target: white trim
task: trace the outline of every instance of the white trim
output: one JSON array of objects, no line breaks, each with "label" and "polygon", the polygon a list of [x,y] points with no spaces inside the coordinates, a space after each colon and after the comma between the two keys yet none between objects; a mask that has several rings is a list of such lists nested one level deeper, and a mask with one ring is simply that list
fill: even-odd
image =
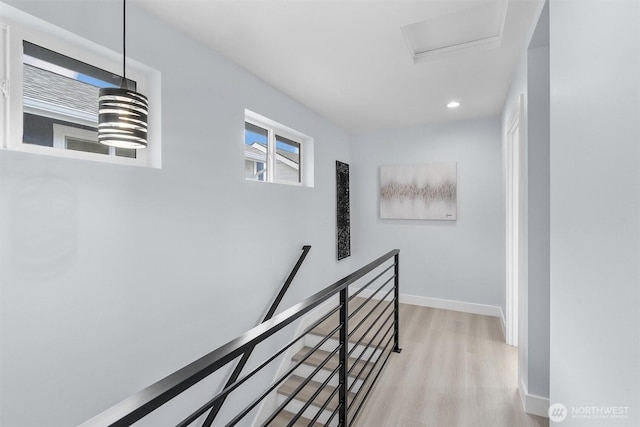
[{"label": "white trim", "polygon": [[12,151],[44,155],[73,159],[93,161],[97,161],[103,163],[107,163],[142,167],[147,166],[140,163],[137,159],[118,156],[113,156],[95,153],[84,152],[80,151],[59,149],[54,147],[31,144],[21,144],[17,147],[12,149]]},{"label": "white trim", "polygon": [[264,129],[269,128],[274,128],[278,134],[299,143],[310,138],[306,135],[287,126],[281,124],[273,120],[245,108],[245,121],[246,121]]},{"label": "white trim", "polygon": [[519,386],[519,392],[523,405],[525,412],[534,415],[546,418],[548,418],[548,411],[550,404],[549,398],[531,394],[529,394],[526,386],[521,379]]},{"label": "white trim", "polygon": [[513,109],[505,136],[505,237],[505,276],[506,340],[507,344],[518,347],[519,338],[519,329],[526,324],[520,325],[520,303],[526,296],[521,290],[526,290],[526,262],[527,240],[526,211],[526,143],[524,99],[524,94],[520,94]]},{"label": "white trim", "polygon": [[502,307],[498,307],[500,311],[500,317],[501,325],[503,336],[505,339],[506,342],[506,321],[504,313],[502,309]]},{"label": "white trim", "polygon": [[400,294],[400,303],[443,309],[456,311],[473,314],[485,315],[495,317],[500,317],[501,313],[501,308],[497,306],[474,303],[442,299],[412,295]]},{"label": "white trim", "polygon": [[109,147],[109,153],[105,154],[79,151],[73,150],[67,150],[66,143],[66,137],[72,137],[92,141],[97,143],[97,132],[54,123],[53,126],[53,146],[42,146],[31,144],[22,144],[14,149],[18,151],[49,155],[61,157],[110,163],[141,166],[141,162],[145,162],[146,151],[136,151],[136,158],[132,158],[120,156],[115,156],[115,147]]},{"label": "white trim", "polygon": [[[404,294],[400,294],[399,302],[405,304],[442,309],[474,314],[484,315],[494,317],[503,318],[502,309],[498,306],[450,300]],[[374,291],[365,288],[359,295],[363,297],[368,297],[372,296]],[[390,295],[387,299],[391,299]]]}]

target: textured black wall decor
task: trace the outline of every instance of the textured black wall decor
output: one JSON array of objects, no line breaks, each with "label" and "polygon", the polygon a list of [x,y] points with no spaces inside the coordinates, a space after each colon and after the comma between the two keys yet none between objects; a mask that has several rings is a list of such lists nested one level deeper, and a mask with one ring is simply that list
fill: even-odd
[{"label": "textured black wall decor", "polygon": [[337,259],[340,260],[350,256],[350,216],[349,185],[349,165],[336,160],[336,183],[337,205]]}]

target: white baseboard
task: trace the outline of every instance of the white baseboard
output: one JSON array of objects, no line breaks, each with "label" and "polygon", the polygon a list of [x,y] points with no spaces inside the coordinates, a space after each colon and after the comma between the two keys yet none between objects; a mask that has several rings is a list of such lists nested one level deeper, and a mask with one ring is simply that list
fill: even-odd
[{"label": "white baseboard", "polygon": [[[501,323],[501,329],[504,337],[506,341],[506,319],[503,311],[500,306],[496,306],[442,299],[403,294],[400,294],[400,302],[406,304],[457,311],[473,314],[485,315],[499,318]],[[373,291],[366,289],[359,294],[363,297],[369,297],[373,295]]]},{"label": "white baseboard", "polygon": [[501,318],[502,311],[500,307],[496,306],[450,300],[419,296],[402,294],[400,296],[400,302],[408,304],[443,309],[475,314],[484,315]]},{"label": "white baseboard", "polygon": [[[400,303],[435,308],[437,308],[474,314],[484,315],[501,318],[503,333],[505,330],[505,322],[503,313],[501,307],[497,306],[488,305],[450,300],[404,294],[400,294]],[[359,295],[366,298],[373,295],[373,291],[365,288]],[[393,298],[391,294],[387,299]]]},{"label": "white baseboard", "polygon": [[525,411],[530,414],[542,417],[548,418],[549,398],[539,396],[531,394],[529,394],[526,386],[522,380],[520,382],[519,392]]}]

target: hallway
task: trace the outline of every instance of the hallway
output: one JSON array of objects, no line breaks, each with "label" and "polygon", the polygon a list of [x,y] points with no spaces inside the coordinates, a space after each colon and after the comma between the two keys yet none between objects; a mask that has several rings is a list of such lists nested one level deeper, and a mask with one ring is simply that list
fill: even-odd
[{"label": "hallway", "polygon": [[389,427],[393,426],[430,427],[548,427],[548,419],[525,414],[517,390],[517,349],[505,344],[498,318],[404,304],[401,304],[400,315],[401,340],[400,345],[403,350],[400,354],[393,354],[370,396],[368,401],[355,425],[363,427]]}]

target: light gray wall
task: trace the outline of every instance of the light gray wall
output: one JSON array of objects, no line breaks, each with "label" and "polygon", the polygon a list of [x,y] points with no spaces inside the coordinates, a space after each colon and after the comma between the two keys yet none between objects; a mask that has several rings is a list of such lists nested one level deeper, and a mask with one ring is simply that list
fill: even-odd
[{"label": "light gray wall", "polygon": [[[350,272],[350,260],[335,262],[335,159],[349,162],[348,134],[251,75],[130,5],[127,53],[135,59],[162,72],[163,166],[162,170],[120,166],[0,150],[0,273],[2,337],[1,422],[5,426],[73,426],[199,357],[255,325],[294,264],[304,243],[313,247],[283,306],[291,305]],[[315,138],[315,189],[244,181],[243,174],[243,124],[245,107]],[[38,2],[12,1],[15,6],[119,52],[121,2],[56,1]]]},{"label": "light gray wall", "polygon": [[549,338],[550,330],[549,309],[550,263],[550,238],[549,211],[550,207],[549,144],[549,122],[550,118],[549,103],[549,45],[528,49],[527,98],[527,114],[528,193],[528,261],[527,266],[528,278],[527,282],[528,348],[528,393],[544,397],[549,397]]},{"label": "light gray wall", "polygon": [[[350,158],[354,159],[350,172],[351,188],[354,267],[392,247],[401,249],[401,293],[412,295],[499,306],[504,299],[504,216],[502,206],[502,178],[500,124],[498,117],[479,120],[411,127],[359,134],[353,137]],[[457,162],[458,184],[458,221],[381,220],[378,209],[379,167],[383,165],[422,164],[432,162]]]},{"label": "light gray wall", "polygon": [[[519,120],[520,132],[522,136],[519,140],[521,147],[520,151],[521,161],[521,176],[526,177],[528,171],[527,134],[528,121],[527,86],[527,56],[524,52],[520,59],[503,107],[502,120],[503,178],[503,209],[506,209],[506,185],[508,166],[507,162],[508,154],[509,132],[514,122],[515,118],[522,114]],[[526,387],[528,382],[529,348],[528,339],[529,319],[527,270],[528,256],[527,233],[526,220],[528,216],[528,207],[526,178],[521,182],[520,199],[524,212],[519,218],[521,222],[517,233],[520,239],[518,250],[519,255],[518,262],[518,332],[518,387],[523,383]],[[503,296],[503,309],[506,315],[506,287]],[[520,95],[523,96],[522,112],[520,112]]]},{"label": "light gray wall", "polygon": [[503,138],[506,143],[506,133],[520,94],[524,95],[524,119],[521,123],[525,134],[524,173],[526,177],[524,207],[527,226],[523,250],[524,258],[520,266],[525,270],[521,276],[520,291],[518,352],[519,356],[519,380],[526,388],[526,393],[545,398],[549,396],[549,254],[549,106],[549,63],[548,6],[544,7],[533,35],[528,50],[522,55],[505,102],[503,113]]},{"label": "light gray wall", "polygon": [[640,105],[639,92],[640,70],[640,3],[636,1],[581,1],[552,1],[550,5],[551,166],[551,221],[551,374],[550,395],[552,403],[562,403],[569,409],[582,406],[629,407],[628,418],[615,420],[589,420],[569,418],[556,426],[640,426],[640,268]]}]

